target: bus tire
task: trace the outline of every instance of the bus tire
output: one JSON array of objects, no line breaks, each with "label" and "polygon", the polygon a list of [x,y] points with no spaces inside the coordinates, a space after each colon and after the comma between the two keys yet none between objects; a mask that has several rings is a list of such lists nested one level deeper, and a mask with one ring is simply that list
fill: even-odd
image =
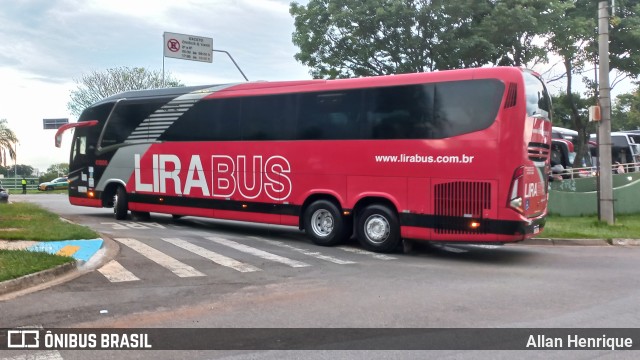
[{"label": "bus tire", "polygon": [[358,240],[364,248],[376,252],[392,252],[399,244],[401,239],[399,222],[397,214],[386,206],[378,204],[374,204],[366,207],[357,217],[356,235]]},{"label": "bus tire", "polygon": [[173,214],[172,216],[173,220],[178,220],[182,218],[184,216],[182,215]]},{"label": "bus tire", "polygon": [[305,211],[303,217],[304,226],[306,234],[316,245],[325,246],[332,246],[343,242],[347,239],[348,233],[348,223],[342,215],[338,207],[333,203],[327,200],[318,200],[309,205]]},{"label": "bus tire", "polygon": [[114,198],[114,207],[113,205],[115,219],[119,220],[123,220],[127,218],[128,210],[128,203],[126,191],[121,185],[117,189],[116,194]]}]

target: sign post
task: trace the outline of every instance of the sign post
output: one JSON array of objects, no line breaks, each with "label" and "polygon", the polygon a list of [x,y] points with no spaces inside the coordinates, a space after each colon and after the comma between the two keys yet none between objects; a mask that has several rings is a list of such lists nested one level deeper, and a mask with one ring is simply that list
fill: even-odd
[{"label": "sign post", "polygon": [[165,66],[164,57],[195,61],[212,63],[212,52],[218,52],[226,53],[247,82],[248,79],[230,54],[226,51],[213,49],[213,42],[212,38],[176,33],[164,32],[163,37],[163,62],[162,79],[164,87],[164,70]]},{"label": "sign post", "polygon": [[164,32],[164,57],[212,63],[212,54],[213,42],[212,38],[174,33]]}]

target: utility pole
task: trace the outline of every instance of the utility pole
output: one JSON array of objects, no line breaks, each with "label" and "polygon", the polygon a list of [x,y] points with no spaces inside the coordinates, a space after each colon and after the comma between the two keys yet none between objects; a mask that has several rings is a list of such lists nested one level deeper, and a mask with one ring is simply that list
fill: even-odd
[{"label": "utility pole", "polygon": [[599,104],[601,108],[601,115],[602,119],[598,130],[599,144],[598,142],[599,164],[599,175],[600,179],[599,184],[599,204],[600,208],[599,221],[606,221],[609,225],[613,225],[615,221],[612,179],[612,155],[611,132],[611,108],[609,74],[609,28],[608,1],[600,1],[598,12],[599,36],[598,35],[600,64],[599,71]]}]

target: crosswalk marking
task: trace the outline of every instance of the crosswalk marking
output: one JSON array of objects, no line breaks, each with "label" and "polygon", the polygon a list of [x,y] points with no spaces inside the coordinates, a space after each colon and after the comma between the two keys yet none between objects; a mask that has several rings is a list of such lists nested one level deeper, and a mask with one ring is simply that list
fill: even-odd
[{"label": "crosswalk marking", "polygon": [[[11,357],[4,357],[0,358],[2,360],[63,360],[61,353],[57,350],[28,350],[28,353],[18,355]],[[42,325],[33,325],[29,326],[21,326],[17,328],[23,330],[36,329],[40,330],[44,328]],[[41,338],[40,341],[44,341]],[[19,351],[18,349],[14,351]]]},{"label": "crosswalk marking", "polygon": [[17,356],[6,358],[8,357],[4,357],[0,358],[2,360],[64,360],[60,352],[56,350],[51,350],[39,351],[29,350],[29,352],[25,354],[15,355]]},{"label": "crosswalk marking", "polygon": [[210,240],[217,243],[237,250],[246,253],[268,260],[269,260],[287,265],[291,267],[305,267],[310,266],[309,264],[284,257],[261,250],[233,241],[216,237],[206,237],[206,239]]},{"label": "crosswalk marking", "polygon": [[321,254],[320,252],[314,252],[304,249],[291,246],[282,242],[273,240],[269,240],[257,237],[249,237],[257,240],[268,243],[272,245],[284,248],[298,252],[308,256],[314,257],[319,259],[342,265],[349,264],[356,264],[353,261],[343,260],[326,255]]},{"label": "crosswalk marking", "polygon": [[99,269],[98,270],[101,274],[105,276],[110,282],[121,282],[136,281],[140,279],[130,272],[123,267],[118,261],[112,260]]},{"label": "crosswalk marking", "polygon": [[210,260],[220,265],[231,268],[240,272],[250,272],[261,271],[261,269],[214,252],[196,245],[194,245],[184,240],[176,238],[163,238],[162,240]]},{"label": "crosswalk marking", "polygon": [[175,259],[137,240],[128,238],[115,238],[115,240],[123,244],[151,260],[155,262],[159,265],[166,268],[175,274],[180,277],[186,277],[207,276],[194,268]]},{"label": "crosswalk marking", "polygon": [[344,246],[338,246],[337,248],[342,250],[345,251],[357,254],[370,256],[377,259],[382,260],[395,260],[398,258],[382,254],[375,253],[370,251],[360,249]]}]

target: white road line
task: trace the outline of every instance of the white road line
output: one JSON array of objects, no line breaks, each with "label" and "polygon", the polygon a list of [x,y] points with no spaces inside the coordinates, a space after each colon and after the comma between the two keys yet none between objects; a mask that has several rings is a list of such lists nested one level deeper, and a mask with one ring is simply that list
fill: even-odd
[{"label": "white road line", "polygon": [[233,241],[225,239],[214,237],[206,237],[206,239],[210,240],[219,244],[230,247],[239,251],[246,253],[268,260],[281,263],[287,265],[291,267],[305,267],[310,266],[309,264],[284,257],[261,250]]},{"label": "white road line", "polygon": [[280,247],[295,251],[303,254],[309,256],[326,261],[342,265],[347,264],[353,264],[356,262],[345,260],[343,260],[322,254],[318,252],[313,252],[305,249],[294,247],[290,245],[283,243],[279,241],[269,240],[257,237],[250,237],[269,244]]},{"label": "white road line", "polygon": [[151,247],[137,240],[128,238],[115,238],[115,240],[125,245],[144,256],[171,271],[179,277],[186,277],[207,276],[194,268],[175,259],[154,248]]},{"label": "white road line", "polygon": [[383,260],[395,260],[398,258],[382,254],[375,253],[370,251],[344,246],[338,246],[337,248],[342,250],[345,251],[357,254],[363,255],[370,256],[376,259]]},{"label": "white road line", "polygon": [[[11,357],[4,357],[0,358],[2,360],[64,360],[62,356],[59,351],[55,350],[42,351],[32,350],[28,350],[28,354],[23,354]],[[17,351],[16,349],[11,351]]]},{"label": "white road line", "polygon": [[[27,354],[23,354],[10,357],[4,357],[0,358],[2,360],[64,360],[62,356],[59,351],[55,350],[41,350],[43,351],[35,350],[26,350],[29,352]],[[38,329],[43,329],[43,325],[35,325],[33,326],[23,326],[16,328],[21,330]],[[42,338],[38,341],[44,341]],[[21,350],[15,350],[16,352]]]},{"label": "white road line", "polygon": [[123,267],[118,261],[112,260],[106,264],[102,267],[97,270],[103,275],[111,282],[121,282],[136,281],[141,280]]},{"label": "white road line", "polygon": [[251,272],[260,271],[262,270],[249,264],[243,263],[234,259],[217,253],[193,244],[178,238],[163,238],[163,240],[181,248],[208,259],[220,265],[231,268],[240,272]]}]

